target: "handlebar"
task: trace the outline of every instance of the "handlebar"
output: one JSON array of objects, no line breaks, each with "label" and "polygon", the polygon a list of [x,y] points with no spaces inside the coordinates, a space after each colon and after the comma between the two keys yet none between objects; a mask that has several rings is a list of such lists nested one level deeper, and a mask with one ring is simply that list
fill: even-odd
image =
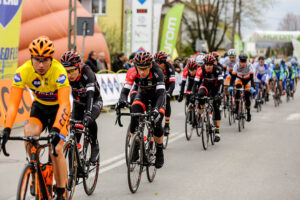
[{"label": "handlebar", "polygon": [[[50,136],[45,137],[35,136],[16,136],[14,137],[9,137],[8,140],[23,141],[30,142],[28,143],[33,143],[39,141],[48,141],[48,143],[50,143],[52,150],[52,154],[56,157],[59,155],[56,153],[54,145],[50,142],[51,138]],[[6,146],[1,144],[0,151],[0,153],[2,149],[3,153],[6,157],[10,156],[10,155],[6,150]],[[0,136],[1,139],[3,137],[1,136]]]},{"label": "handlebar", "polygon": [[123,127],[123,124],[121,122],[121,116],[125,116],[138,117],[143,117],[145,118],[150,116],[150,114],[149,113],[143,114],[145,113],[121,113],[121,110],[120,109],[116,109],[117,115],[115,123],[116,126],[117,122],[119,126],[122,127]]}]

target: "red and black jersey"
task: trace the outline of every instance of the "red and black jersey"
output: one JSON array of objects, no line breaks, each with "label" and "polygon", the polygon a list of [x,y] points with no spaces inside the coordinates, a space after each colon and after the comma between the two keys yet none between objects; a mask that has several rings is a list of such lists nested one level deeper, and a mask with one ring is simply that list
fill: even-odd
[{"label": "red and black jersey", "polygon": [[167,93],[170,93],[168,94],[172,95],[172,93],[175,88],[175,69],[173,65],[167,62],[165,64],[165,69],[163,71],[164,77]]},{"label": "red and black jersey", "polygon": [[185,67],[183,71],[182,78],[180,93],[181,94],[185,93],[184,92],[186,81],[188,80],[187,93],[191,93],[194,82],[194,80],[196,75],[196,73],[193,77],[190,73],[188,69],[188,67]]},{"label": "red and black jersey", "polygon": [[197,69],[196,76],[194,81],[193,92],[196,92],[199,86],[202,85],[208,85],[212,86],[217,87],[218,91],[220,88],[220,90],[222,89],[223,81],[222,69],[218,66],[214,65],[213,68],[212,72],[208,72],[205,70],[205,66],[200,67]]},{"label": "red and black jersey", "polygon": [[126,101],[129,93],[132,88],[133,85],[135,84],[138,90],[142,92],[146,95],[156,95],[162,93],[159,91],[161,91],[165,92],[165,88],[164,75],[162,71],[158,65],[154,62],[152,62],[152,66],[149,74],[146,78],[142,79],[138,73],[137,69],[134,67],[129,69],[127,73],[124,86],[121,93],[120,98]]},{"label": "red and black jersey", "polygon": [[72,94],[73,98],[79,101],[87,104],[87,111],[91,111],[93,105],[94,99],[100,99],[102,102],[102,98],[100,92],[100,87],[98,82],[94,73],[88,65],[83,65],[81,68],[81,72],[79,76],[76,81],[70,82],[70,84],[72,88]]}]

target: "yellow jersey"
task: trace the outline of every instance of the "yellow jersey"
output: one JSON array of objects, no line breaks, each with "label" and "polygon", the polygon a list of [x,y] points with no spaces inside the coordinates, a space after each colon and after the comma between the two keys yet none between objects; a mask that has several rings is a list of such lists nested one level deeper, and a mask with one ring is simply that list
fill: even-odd
[{"label": "yellow jersey", "polygon": [[31,60],[29,60],[17,69],[15,75],[14,74],[13,86],[23,88],[27,85],[33,93],[35,100],[42,104],[47,105],[54,105],[58,104],[58,89],[63,88],[61,87],[69,86],[69,83],[67,73],[64,67],[57,60],[53,59],[50,67],[48,71],[42,76],[35,72]]}]

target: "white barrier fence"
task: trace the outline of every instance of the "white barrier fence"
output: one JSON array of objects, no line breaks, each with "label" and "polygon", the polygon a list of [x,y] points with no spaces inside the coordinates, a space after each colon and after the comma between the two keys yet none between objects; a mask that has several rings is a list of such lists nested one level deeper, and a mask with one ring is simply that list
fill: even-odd
[{"label": "white barrier fence", "polygon": [[[124,73],[120,73],[122,74],[96,74],[97,79],[100,85],[101,90],[101,94],[103,101],[103,105],[106,106],[114,105],[118,102],[120,95],[122,89],[125,83],[126,74]],[[173,92],[173,96],[179,95],[180,89],[181,78],[181,74],[176,73],[175,76],[176,79],[175,84],[175,88]]]}]

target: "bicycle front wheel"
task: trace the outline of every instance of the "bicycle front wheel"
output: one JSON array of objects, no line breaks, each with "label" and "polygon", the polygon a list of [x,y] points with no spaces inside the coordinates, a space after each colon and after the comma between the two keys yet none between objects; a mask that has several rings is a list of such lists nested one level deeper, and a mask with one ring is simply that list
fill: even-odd
[{"label": "bicycle front wheel", "polygon": [[153,182],[154,179],[156,174],[155,159],[156,161],[156,144],[152,135],[150,132],[150,130],[148,130],[148,136],[146,141],[145,142],[145,150],[144,154],[147,159],[147,165],[146,169],[147,173],[147,178],[149,182]]},{"label": "bicycle front wheel", "polygon": [[87,195],[91,195],[94,191],[95,190],[98,178],[100,165],[99,162],[100,158],[99,157],[95,163],[94,163],[90,161],[91,155],[91,144],[88,140],[84,139],[83,151],[84,167],[84,172],[83,183],[84,189]]},{"label": "bicycle front wheel", "polygon": [[[137,132],[131,140],[131,144],[129,158],[129,163],[127,167],[128,185],[131,192],[134,193],[136,192],[138,188],[140,183],[141,177],[143,170],[143,150],[144,144],[140,137],[138,133]],[[140,145],[136,145],[136,142],[140,143],[138,144]]]},{"label": "bicycle front wheel", "polygon": [[208,145],[209,141],[209,127],[207,115],[208,114],[204,113],[203,114],[201,118],[202,119],[201,121],[202,127],[201,131],[202,139],[202,145],[204,150],[207,150]]},{"label": "bicycle front wheel", "polygon": [[129,160],[130,144],[130,136],[131,138],[130,131],[130,124],[129,124],[126,135],[125,140],[125,153],[126,165],[128,166],[129,161],[127,160]]},{"label": "bicycle front wheel", "polygon": [[66,194],[67,200],[71,200],[73,197],[75,192],[75,188],[77,184],[77,159],[75,151],[75,148],[71,141],[69,141],[65,143],[63,152],[66,159],[68,170],[68,181],[66,189]]},{"label": "bicycle front wheel", "polygon": [[192,110],[188,107],[186,111],[185,120],[185,131],[186,139],[189,141],[191,139],[194,127],[193,128],[194,123],[193,125],[194,121],[194,114]]},{"label": "bicycle front wheel", "polygon": [[35,177],[37,176],[36,173],[34,173],[32,168],[31,165],[26,165],[23,171],[19,180],[16,199],[19,200],[37,200],[41,199],[40,195],[38,179]]}]

